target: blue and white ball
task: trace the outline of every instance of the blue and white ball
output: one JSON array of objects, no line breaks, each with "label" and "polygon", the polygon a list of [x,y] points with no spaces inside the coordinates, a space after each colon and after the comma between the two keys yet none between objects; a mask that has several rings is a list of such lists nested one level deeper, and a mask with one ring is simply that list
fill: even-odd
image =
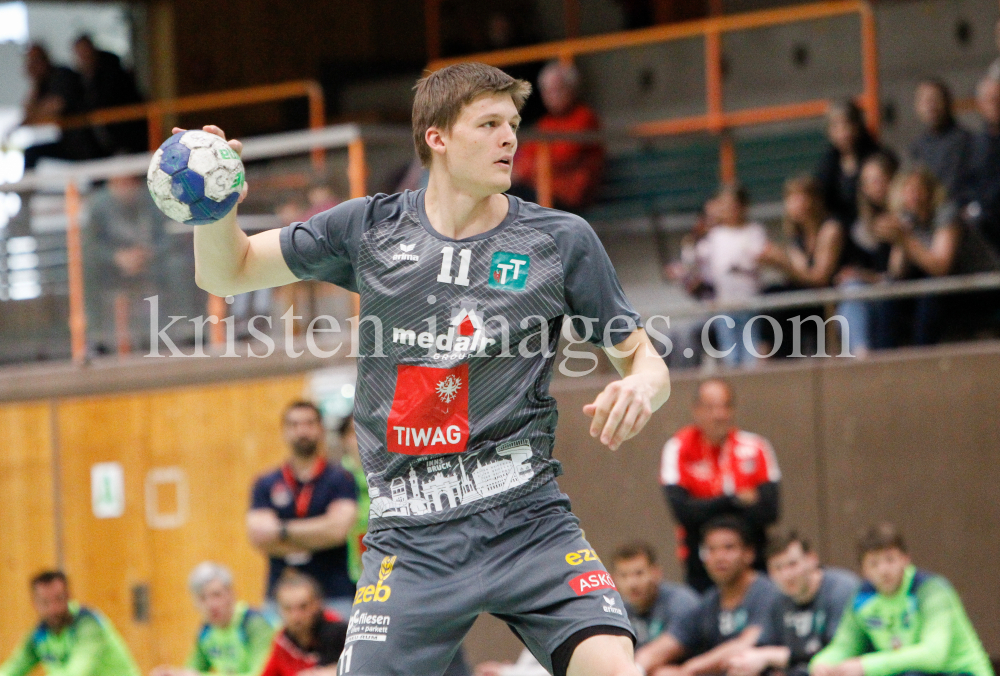
[{"label": "blue and white ball", "polygon": [[185,224],[198,225],[212,223],[219,220],[231,211],[236,204],[245,181],[244,167],[238,154],[221,137],[199,130],[177,132],[163,143],[153,155],[147,176],[148,187],[156,205],[168,218]]}]

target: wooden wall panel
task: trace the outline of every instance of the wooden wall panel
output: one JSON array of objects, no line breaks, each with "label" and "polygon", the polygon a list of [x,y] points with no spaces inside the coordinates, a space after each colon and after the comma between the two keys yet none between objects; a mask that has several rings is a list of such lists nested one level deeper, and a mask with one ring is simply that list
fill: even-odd
[{"label": "wooden wall panel", "polygon": [[[63,454],[62,470],[66,521],[65,558],[79,598],[102,609],[116,623],[144,670],[161,663],[180,663],[190,649],[198,621],[185,585],[188,572],[201,560],[215,559],[234,568],[239,594],[252,602],[259,602],[263,585],[264,561],[246,542],[244,524],[250,484],[256,474],[280,461],[286,451],[280,438],[280,412],[285,404],[303,394],[304,379],[297,377],[177,389],[68,401],[59,405],[59,431]],[[177,529],[153,529],[147,524],[145,486],[149,471],[161,468],[181,468],[191,497],[187,521]],[[125,468],[126,512],[120,519],[96,519],[90,508],[90,465],[108,461],[120,461]],[[130,591],[134,584],[148,584],[151,591],[151,622],[133,622]],[[173,511],[173,500],[165,499],[161,511]],[[173,490],[160,492],[168,499]]]},{"label": "wooden wall panel", "polygon": [[50,405],[46,402],[0,406],[0,499],[0,582],[0,659],[4,659],[36,621],[30,601],[28,581],[34,573],[57,566],[50,415]]}]

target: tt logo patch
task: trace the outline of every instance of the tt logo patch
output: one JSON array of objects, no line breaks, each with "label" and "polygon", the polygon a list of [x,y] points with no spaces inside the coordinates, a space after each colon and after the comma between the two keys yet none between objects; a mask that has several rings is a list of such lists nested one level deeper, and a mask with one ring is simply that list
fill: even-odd
[{"label": "tt logo patch", "polygon": [[490,287],[514,291],[520,291],[524,290],[530,267],[530,256],[501,251],[494,253],[492,258],[488,283]]}]

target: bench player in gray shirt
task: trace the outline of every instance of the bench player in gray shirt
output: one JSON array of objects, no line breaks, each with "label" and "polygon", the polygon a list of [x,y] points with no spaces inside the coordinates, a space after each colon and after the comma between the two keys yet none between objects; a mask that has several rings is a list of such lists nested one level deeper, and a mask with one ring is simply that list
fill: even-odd
[{"label": "bench player in gray shirt", "polygon": [[844,609],[854,596],[861,584],[860,578],[848,570],[820,566],[818,557],[806,539],[792,531],[770,538],[767,549],[767,564],[769,574],[783,593],[781,600],[775,605],[771,620],[771,635],[777,645],[752,648],[734,658],[730,666],[729,676],[757,676],[769,668],[777,669],[791,676],[807,676],[810,659],[831,641],[842,617]]},{"label": "bench player in gray shirt", "polygon": [[700,601],[698,594],[689,586],[663,580],[655,551],[649,543],[642,541],[635,541],[617,548],[612,561],[614,578],[619,591],[625,600],[629,618],[637,639],[635,661],[648,674],[656,667],[676,662],[684,656],[685,649],[677,638],[681,628],[698,609]]},{"label": "bench player in gray shirt", "polygon": [[736,515],[724,515],[713,518],[703,527],[700,554],[714,586],[704,593],[699,608],[681,628],[677,637],[692,657],[679,668],[685,676],[725,673],[732,659],[750,647],[772,645],[775,640],[771,630],[771,620],[775,607],[780,601],[781,593],[767,577],[752,568],[755,552],[752,536],[745,522]]},{"label": "bench player in gray shirt", "polygon": [[247,238],[236,225],[235,211],[216,223],[196,228],[194,236],[198,284],[211,293],[222,296],[309,279],[324,280],[359,293],[361,311],[355,425],[371,501],[364,565],[339,666],[340,676],[441,675],[480,612],[488,612],[504,620],[541,663],[558,676],[638,674],[632,656],[634,637],[612,579],[588,544],[555,481],[561,466],[552,456],[557,410],[547,390],[566,314],[580,335],[603,348],[622,377],[609,384],[583,412],[591,418],[590,433],[613,451],[638,432],[669,395],[669,375],[628,302],[600,241],[582,218],[508,197],[520,111],[531,86],[484,64],[466,63],[439,70],[417,83],[413,112],[414,143],[430,175],[427,190],[351,200],[302,222]]}]

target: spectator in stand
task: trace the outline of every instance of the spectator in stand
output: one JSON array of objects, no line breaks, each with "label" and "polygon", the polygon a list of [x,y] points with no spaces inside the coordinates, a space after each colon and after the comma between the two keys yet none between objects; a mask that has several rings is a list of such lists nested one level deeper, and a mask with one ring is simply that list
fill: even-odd
[{"label": "spectator in stand", "polygon": [[1000,251],[1000,80],[988,77],[978,84],[976,94],[976,108],[983,122],[982,130],[974,136],[970,171],[960,198],[965,219],[985,236],[995,251]]},{"label": "spectator in stand", "polygon": [[[698,257],[706,262],[717,302],[727,302],[747,300],[761,292],[758,259],[768,243],[763,225],[748,221],[749,195],[744,186],[734,183],[722,185],[710,208],[718,221],[697,245]],[[743,329],[753,316],[752,312],[739,311],[730,313],[728,318],[712,323],[722,349],[715,355],[721,354],[725,364],[732,367],[748,363],[752,357],[743,342]]]},{"label": "spectator in stand", "polygon": [[28,676],[39,664],[43,664],[46,676],[140,676],[140,672],[121,637],[107,618],[97,610],[82,606],[70,600],[69,587],[65,574],[60,571],[45,571],[35,576],[30,583],[33,605],[40,619],[39,625],[27,634],[11,655],[0,667],[0,676]]},{"label": "spectator in stand", "polygon": [[317,581],[309,576],[289,569],[275,586],[275,593],[283,627],[274,640],[270,656],[260,676],[337,676],[337,663],[344,648],[349,625],[335,612],[323,607],[323,589]]},{"label": "spectator in stand", "polygon": [[952,94],[947,85],[939,79],[924,79],[918,86],[915,93],[915,108],[917,115],[924,127],[924,131],[910,147],[910,157],[913,162],[927,167],[945,188],[949,199],[955,199],[960,193],[969,171],[972,149],[972,134],[957,123],[954,116]]},{"label": "spectator in stand", "polygon": [[745,520],[749,543],[756,553],[752,563],[762,571],[765,566],[763,552],[766,528],[778,520],[779,508],[779,484],[781,475],[771,444],[761,436],[734,427],[735,399],[730,386],[722,380],[710,379],[699,386],[693,408],[694,424],[679,430],[663,447],[660,480],[678,527],[677,534],[679,556],[686,567],[686,582],[701,593],[712,585],[699,554],[699,545],[702,529],[711,518],[724,515],[737,515]]},{"label": "spectator in stand", "polygon": [[757,676],[769,670],[775,670],[789,676],[807,676],[809,660],[832,640],[846,606],[860,586],[860,579],[853,573],[843,569],[820,567],[818,555],[812,550],[808,541],[793,531],[769,539],[767,553],[769,575],[783,593],[771,619],[771,631],[776,645],[751,648],[734,657],[729,665],[728,676]]},{"label": "spectator in stand", "polygon": [[[82,77],[85,109],[91,111],[143,102],[133,75],[124,68],[119,57],[111,52],[98,50],[89,35],[80,35],[73,44],[77,70]],[[99,154],[108,156],[120,153],[140,153],[148,150],[147,123],[143,120],[95,126],[93,131],[99,145]]]},{"label": "spectator in stand", "polygon": [[[876,222],[888,213],[890,187],[898,169],[898,162],[892,154],[881,151],[870,156],[863,164],[860,176],[858,218],[849,229],[845,243],[842,268],[835,278],[840,288],[851,288],[887,281],[891,246],[876,237]],[[835,314],[845,316],[849,327],[849,349],[851,354],[861,357],[873,349],[885,349],[893,345],[888,306],[885,301],[869,301],[849,300],[839,303]]]},{"label": "spectator in stand", "polygon": [[629,618],[636,636],[636,646],[635,661],[646,673],[650,673],[657,667],[679,661],[684,655],[684,647],[676,637],[680,632],[680,628],[697,611],[700,601],[698,596],[689,586],[663,581],[661,570],[656,561],[656,552],[649,543],[638,541],[621,546],[615,553],[613,560],[613,579],[625,603]]},{"label": "spectator in stand", "polygon": [[[56,123],[61,116],[77,114],[85,110],[84,92],[82,81],[79,75],[67,67],[53,65],[46,49],[41,44],[31,44],[25,54],[25,71],[31,82],[28,94],[23,104],[22,125],[37,125]],[[59,141],[31,146],[24,153],[25,169],[33,169],[42,157],[66,160],[78,160],[89,159],[97,156],[96,144],[90,131],[82,127],[62,131]]]},{"label": "spectator in stand", "polygon": [[117,176],[108,179],[106,185],[96,191],[89,200],[89,224],[84,230],[83,251],[87,278],[101,281],[85,285],[91,337],[97,352],[109,352],[115,344],[116,304],[124,304],[128,309],[129,324],[122,327],[134,336],[142,336],[148,327],[148,306],[142,298],[168,288],[167,262],[170,244],[166,226],[166,219],[153,202],[143,180],[136,176]]},{"label": "spectator in stand", "polygon": [[341,200],[325,180],[317,180],[311,184],[306,194],[308,206],[305,210],[296,220],[306,221],[313,216],[328,210],[340,204]]},{"label": "spectator in stand", "polygon": [[[830,285],[834,274],[840,265],[844,242],[844,229],[836,218],[829,217],[824,206],[820,184],[811,176],[802,176],[787,180],[784,187],[784,214],[783,224],[787,243],[783,246],[769,241],[758,258],[758,264],[778,269],[786,279],[785,284],[767,290],[769,292],[826,287]],[[813,306],[769,313],[779,322],[785,323],[804,316],[823,316],[823,306]],[[804,332],[801,354],[813,355],[817,347],[815,332]],[[783,356],[791,354],[793,349],[789,347],[778,352]],[[774,345],[775,336],[766,336],[764,342]],[[770,324],[762,324],[765,335],[772,331]],[[788,330],[795,330],[792,323]]]},{"label": "spectator in stand", "polygon": [[[576,212],[587,206],[593,200],[600,180],[604,159],[603,147],[599,143],[570,140],[554,140],[549,143],[553,202],[556,208]],[[591,108],[579,100],[580,76],[575,67],[555,61],[548,64],[539,75],[539,89],[547,112],[534,127],[537,132],[559,134],[595,132],[600,129],[600,120]],[[520,146],[514,162],[513,193],[531,201],[538,199],[535,190],[538,171],[539,143],[529,141]]]},{"label": "spectator in stand", "polygon": [[771,634],[771,619],[781,599],[780,590],[765,576],[752,567],[755,557],[754,543],[744,520],[734,514],[714,517],[704,525],[700,552],[714,586],[703,595],[699,608],[679,629],[678,639],[691,657],[679,667],[660,667],[652,672],[653,676],[697,676],[724,673],[734,657],[755,646],[773,645],[776,637]]},{"label": "spectator in stand", "polygon": [[289,458],[280,468],[261,477],[255,482],[252,492],[252,505],[247,517],[248,537],[254,546],[269,557],[269,573],[266,595],[273,609],[276,585],[287,568],[293,568],[314,578],[320,584],[326,605],[347,617],[354,600],[355,586],[348,573],[346,537],[357,518],[357,491],[354,478],[343,468],[328,463],[323,445],[324,431],[321,411],[312,402],[298,401],[287,406],[282,417],[284,439],[291,451]]},{"label": "spectator in stand", "polygon": [[185,668],[163,666],[153,670],[150,676],[196,676],[212,673],[221,673],[236,676],[258,676],[270,653],[274,630],[262,614],[236,599],[231,571],[223,565],[207,561],[198,565],[189,576],[188,585],[204,621]]},{"label": "spectator in stand", "polygon": [[[987,72],[987,76],[1000,83],[1000,58],[996,58],[990,65]],[[1000,21],[998,21],[994,29],[994,37],[998,50],[1000,50]]]},{"label": "spectator in stand", "polygon": [[824,203],[827,211],[844,225],[853,223],[857,217],[857,184],[861,167],[867,157],[879,149],[878,145],[867,129],[861,109],[851,100],[830,107],[827,117],[827,132],[830,144],[819,165],[816,174],[822,188]]},{"label": "spectator in stand", "polygon": [[869,530],[858,542],[859,558],[865,583],[850,601],[831,643],[810,661],[810,673],[814,676],[889,676],[897,674],[966,674],[972,676],[994,676],[993,668],[957,593],[944,577],[917,569],[911,562],[903,538],[894,526],[884,523]]}]

